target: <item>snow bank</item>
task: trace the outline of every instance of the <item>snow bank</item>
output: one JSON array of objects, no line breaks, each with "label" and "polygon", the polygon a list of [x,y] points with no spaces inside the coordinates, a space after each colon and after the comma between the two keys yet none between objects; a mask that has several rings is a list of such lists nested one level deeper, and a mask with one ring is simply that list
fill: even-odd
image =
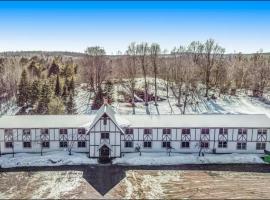
[{"label": "snow bank", "polygon": [[241,163],[246,164],[265,163],[258,155],[254,154],[207,154],[203,157],[199,157],[198,154],[178,154],[174,153],[169,156],[164,153],[142,153],[142,157],[137,153],[126,153],[124,157],[113,160],[113,164],[128,165],[166,165],[189,164],[239,164]]},{"label": "snow bank", "polygon": [[16,153],[14,157],[14,159],[11,154],[6,155],[2,155],[0,158],[0,166],[3,168],[21,167],[28,166],[51,166],[72,165],[78,165],[93,164],[97,164],[97,159],[92,159],[88,158],[86,153],[72,153],[72,155],[68,155],[68,152],[64,151],[59,151],[55,152],[43,153],[43,157],[39,154],[23,153]]}]

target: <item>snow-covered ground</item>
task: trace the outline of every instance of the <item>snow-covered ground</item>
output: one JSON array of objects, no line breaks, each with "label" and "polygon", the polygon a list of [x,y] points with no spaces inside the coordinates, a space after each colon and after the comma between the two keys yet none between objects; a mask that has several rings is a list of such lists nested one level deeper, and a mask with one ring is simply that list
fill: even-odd
[{"label": "snow-covered ground", "polygon": [[52,151],[54,152],[43,153],[43,156],[37,153],[38,154],[26,153],[16,153],[14,157],[10,154],[2,155],[0,158],[0,166],[3,168],[21,167],[28,166],[50,166],[71,165],[76,165],[93,164],[97,164],[97,159],[92,159],[88,158],[86,153],[72,153],[72,155],[68,155],[68,152],[64,151]]},{"label": "snow-covered ground", "polygon": [[199,158],[198,154],[180,154],[172,153],[170,157],[164,153],[142,153],[141,157],[138,153],[126,153],[123,157],[114,159],[113,162],[114,164],[127,165],[134,165],[132,166],[140,165],[167,165],[190,164],[238,164],[242,163],[247,164],[264,163],[260,156],[255,154],[205,154],[205,156]]},{"label": "snow-covered ground", "polygon": [[[207,101],[203,94],[194,96],[194,98],[197,103],[196,105],[188,103],[186,110],[186,114],[208,114],[212,113],[229,114],[267,114],[270,118],[270,105],[263,102],[258,98],[251,97],[246,94],[242,91],[238,91],[237,96],[222,95],[215,100],[211,100],[213,99]],[[169,90],[169,98],[166,97],[166,90],[164,86],[164,82],[162,80],[158,80],[158,95],[167,100],[159,101],[158,106],[154,106],[154,102],[149,102],[149,108],[150,114],[181,114],[181,108],[176,106],[177,100],[173,95],[171,90]],[[78,87],[77,90],[76,102],[77,108],[78,113],[82,114],[86,114],[93,113],[91,110],[91,106],[92,100],[89,101],[90,94],[84,89],[82,89],[86,87]],[[130,103],[123,103],[118,101],[118,99],[122,99],[122,97],[118,95],[118,91],[127,92],[127,89],[120,85],[116,84],[114,87],[114,99],[113,106],[115,110],[121,114],[132,114],[132,108]],[[136,102],[136,109],[135,107],[136,114],[146,114],[146,108],[143,102]],[[143,83],[142,79],[137,79],[138,88],[143,89]],[[150,90],[152,93],[154,89],[152,84],[150,84]],[[154,81],[150,78],[149,81],[151,83]],[[212,93],[215,91],[211,91]],[[139,98],[136,99],[140,100]]]}]

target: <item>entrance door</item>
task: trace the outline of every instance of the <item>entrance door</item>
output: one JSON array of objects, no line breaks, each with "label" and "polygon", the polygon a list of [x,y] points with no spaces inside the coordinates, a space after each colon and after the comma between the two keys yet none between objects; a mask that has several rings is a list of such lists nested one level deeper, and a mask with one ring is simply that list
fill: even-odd
[{"label": "entrance door", "polygon": [[100,162],[104,163],[109,162],[110,162],[110,156],[109,158],[110,154],[110,150],[109,147],[108,147],[105,145],[103,145],[100,149],[100,156],[99,158]]}]

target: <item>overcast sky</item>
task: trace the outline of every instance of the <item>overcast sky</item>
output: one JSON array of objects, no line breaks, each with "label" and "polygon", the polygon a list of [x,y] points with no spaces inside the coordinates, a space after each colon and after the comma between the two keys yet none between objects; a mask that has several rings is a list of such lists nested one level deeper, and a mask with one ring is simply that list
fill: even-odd
[{"label": "overcast sky", "polygon": [[195,40],[204,41],[209,38],[213,38],[222,46],[226,48],[226,53],[238,52],[239,51],[246,53],[256,52],[261,48],[266,52],[270,52],[270,2],[246,2],[242,1],[236,2],[231,1],[221,2],[194,2],[167,2],[155,1],[145,2],[140,1],[134,2],[79,2],[63,1],[55,2],[51,1],[45,2],[37,2],[0,2],[0,51],[34,50],[59,51],[67,51],[84,52],[87,46],[94,46],[98,45],[104,47],[108,54],[115,53],[119,50],[124,52],[130,42],[141,42],[143,41],[159,43],[163,49],[171,50],[175,46],[186,45]]}]

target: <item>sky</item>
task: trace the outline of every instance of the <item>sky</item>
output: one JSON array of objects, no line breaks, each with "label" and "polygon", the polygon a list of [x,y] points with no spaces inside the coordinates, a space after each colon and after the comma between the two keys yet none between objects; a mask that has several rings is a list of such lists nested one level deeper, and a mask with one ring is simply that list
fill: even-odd
[{"label": "sky", "polygon": [[270,1],[255,2],[251,1],[190,1],[173,1],[169,2],[161,1],[120,1],[116,2],[112,1],[103,1],[99,2],[87,1],[38,1],[10,1],[0,1],[0,51],[40,50],[51,51],[64,51],[83,52],[87,47],[94,46],[103,46],[108,54],[115,54],[118,50],[124,53],[128,45],[132,42],[155,42],[160,44],[161,48],[170,51],[174,46],[187,45],[193,41],[203,41],[212,38],[223,47],[226,49],[226,53],[240,52],[247,53],[255,52],[261,49],[265,52],[270,52]]}]

